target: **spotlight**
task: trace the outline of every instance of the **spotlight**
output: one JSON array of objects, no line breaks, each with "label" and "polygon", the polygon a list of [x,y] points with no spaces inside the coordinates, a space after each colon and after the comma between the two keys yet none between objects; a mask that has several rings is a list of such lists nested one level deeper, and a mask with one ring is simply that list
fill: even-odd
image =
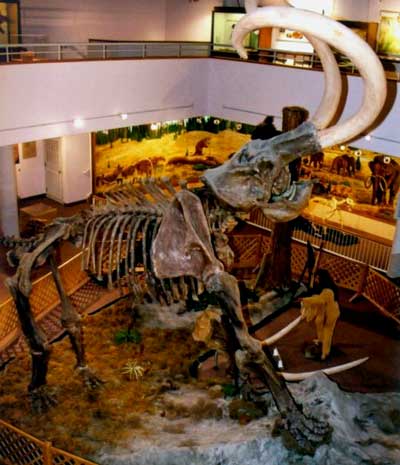
[{"label": "spotlight", "polygon": [[80,128],[84,127],[85,123],[83,119],[79,117],[73,120],[73,126],[76,128]]},{"label": "spotlight", "polygon": [[345,145],[341,145],[340,148],[341,151],[343,151],[347,148],[346,147]]},{"label": "spotlight", "polygon": [[128,114],[126,113],[121,113],[120,116],[121,119],[124,120],[128,119]]},{"label": "spotlight", "polygon": [[370,136],[369,134],[365,136],[365,140],[369,142],[370,140],[371,142],[371,134]]}]

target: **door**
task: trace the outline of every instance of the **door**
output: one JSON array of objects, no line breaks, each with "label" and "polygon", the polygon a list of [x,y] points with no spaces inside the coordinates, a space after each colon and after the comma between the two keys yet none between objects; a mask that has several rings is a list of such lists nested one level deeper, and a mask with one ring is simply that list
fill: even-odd
[{"label": "door", "polygon": [[63,202],[62,179],[61,137],[44,140],[45,166],[46,192],[47,197],[48,197],[59,202]]}]

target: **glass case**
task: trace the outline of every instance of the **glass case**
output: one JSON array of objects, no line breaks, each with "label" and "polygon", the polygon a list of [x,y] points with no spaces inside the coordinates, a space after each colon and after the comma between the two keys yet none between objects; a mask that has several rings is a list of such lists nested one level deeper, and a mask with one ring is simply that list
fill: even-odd
[{"label": "glass case", "polygon": [[[212,21],[212,44],[214,52],[233,53],[234,50],[231,44],[233,30],[238,21],[244,16],[245,12],[244,8],[224,7],[216,7],[213,12]],[[259,33],[257,31],[248,35],[244,44],[246,48],[253,49],[254,51],[258,49],[259,39]]]}]

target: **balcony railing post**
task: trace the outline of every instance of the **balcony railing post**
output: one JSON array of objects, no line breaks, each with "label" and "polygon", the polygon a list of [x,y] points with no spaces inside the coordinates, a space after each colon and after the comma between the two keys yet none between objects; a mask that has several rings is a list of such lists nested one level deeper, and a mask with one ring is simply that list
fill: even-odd
[{"label": "balcony railing post", "polygon": [[146,56],[146,46],[145,42],[142,46],[142,57],[145,58]]},{"label": "balcony railing post", "polygon": [[57,53],[58,61],[61,61],[62,59],[62,45],[60,44],[58,44],[57,49]]},{"label": "balcony railing post", "polygon": [[6,62],[8,63],[10,60],[9,53],[9,49],[8,45],[5,46],[6,56]]}]

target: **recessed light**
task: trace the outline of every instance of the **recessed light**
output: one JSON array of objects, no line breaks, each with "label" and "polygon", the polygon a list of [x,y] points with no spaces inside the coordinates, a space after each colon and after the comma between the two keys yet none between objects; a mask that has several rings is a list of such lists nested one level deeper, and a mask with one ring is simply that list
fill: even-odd
[{"label": "recessed light", "polygon": [[120,117],[122,120],[126,120],[128,118],[128,114],[126,113],[122,113],[121,112]]},{"label": "recessed light", "polygon": [[75,128],[80,128],[84,127],[85,123],[83,119],[79,117],[73,120],[73,124]]},{"label": "recessed light", "polygon": [[369,134],[365,136],[365,140],[367,141],[371,141],[371,134],[370,136]]}]

